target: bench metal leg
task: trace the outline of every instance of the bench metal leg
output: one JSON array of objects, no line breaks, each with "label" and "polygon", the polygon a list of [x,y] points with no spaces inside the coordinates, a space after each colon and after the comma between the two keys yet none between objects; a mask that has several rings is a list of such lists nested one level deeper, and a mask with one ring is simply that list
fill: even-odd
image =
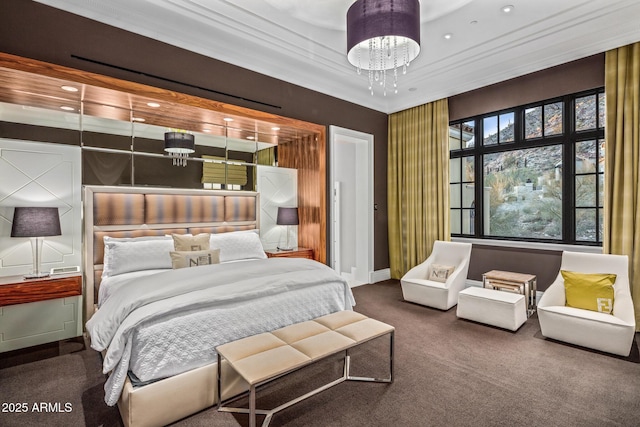
[{"label": "bench metal leg", "polygon": [[393,330],[390,334],[389,352],[389,377],[387,378],[356,377],[349,374],[350,370],[350,362],[349,349],[346,350],[345,360],[344,379],[351,381],[376,382],[381,383],[393,383],[394,359],[394,332]]},{"label": "bench metal leg", "polygon": [[255,427],[256,425],[256,389],[255,385],[251,385],[249,389],[249,427]]},{"label": "bench metal leg", "polygon": [[380,378],[358,377],[350,375],[350,360],[349,349],[345,350],[343,371],[343,375],[335,380],[328,383],[305,394],[282,404],[277,407],[270,410],[256,409],[256,389],[261,386],[281,377],[282,375],[251,386],[249,388],[249,407],[247,408],[224,406],[224,404],[234,401],[247,394],[245,393],[231,398],[224,402],[222,400],[221,357],[218,353],[218,375],[217,382],[218,386],[217,395],[218,399],[217,410],[221,412],[241,413],[249,415],[249,427],[256,427],[256,415],[266,415],[261,427],[268,426],[274,414],[345,381],[361,381],[366,382],[389,383],[393,383],[394,363],[394,331],[389,333],[390,338],[389,347],[389,378]]}]

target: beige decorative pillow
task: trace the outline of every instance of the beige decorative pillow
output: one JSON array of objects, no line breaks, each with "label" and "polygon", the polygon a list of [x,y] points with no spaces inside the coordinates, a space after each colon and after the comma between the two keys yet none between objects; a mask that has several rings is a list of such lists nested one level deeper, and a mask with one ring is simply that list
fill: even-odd
[{"label": "beige decorative pillow", "polygon": [[212,249],[214,250],[192,251],[171,251],[170,254],[172,262],[172,268],[175,269],[193,267],[214,264],[218,264],[220,251],[219,249]]},{"label": "beige decorative pillow", "polygon": [[427,275],[427,279],[433,281],[444,283],[447,281],[448,277],[452,274],[455,269],[455,266],[450,266],[435,264],[431,264],[428,269]]},{"label": "beige decorative pillow", "polygon": [[173,239],[174,243],[174,251],[199,251],[206,250],[210,249],[210,233],[202,233],[195,235],[188,235],[172,234]]}]

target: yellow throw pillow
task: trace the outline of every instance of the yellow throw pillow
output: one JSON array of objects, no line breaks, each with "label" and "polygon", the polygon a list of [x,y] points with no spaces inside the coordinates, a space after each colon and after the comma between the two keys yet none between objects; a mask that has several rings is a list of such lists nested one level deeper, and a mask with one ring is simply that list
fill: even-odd
[{"label": "yellow throw pillow", "polygon": [[566,306],[611,314],[613,308],[614,296],[614,285],[616,278],[616,274],[589,273],[582,273],[560,270],[564,280],[566,299]]},{"label": "yellow throw pillow", "polygon": [[174,243],[174,251],[197,251],[208,250],[210,247],[210,233],[202,233],[195,235],[188,235],[172,234],[173,239]]},{"label": "yellow throw pillow", "polygon": [[444,283],[447,281],[448,277],[452,274],[455,269],[455,266],[451,266],[435,264],[431,264],[428,269],[427,275],[427,279],[433,281]]},{"label": "yellow throw pillow", "polygon": [[172,269],[186,268],[219,263],[219,259],[220,249],[212,249],[214,250],[192,251],[171,251],[170,254],[172,262]]}]

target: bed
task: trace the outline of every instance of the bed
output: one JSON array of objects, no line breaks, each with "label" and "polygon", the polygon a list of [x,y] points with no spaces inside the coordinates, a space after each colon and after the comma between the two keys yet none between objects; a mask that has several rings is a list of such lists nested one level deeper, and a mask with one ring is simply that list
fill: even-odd
[{"label": "bed", "polygon": [[[216,404],[216,345],[352,307],[355,302],[347,284],[327,266],[310,260],[266,258],[257,234],[259,194],[251,192],[86,186],[84,191],[85,237],[85,285],[87,330],[91,339],[91,347],[103,353],[104,371],[110,373],[104,389],[107,404],[117,404],[125,426],[152,426],[168,424]],[[166,259],[174,244],[173,235],[200,237],[207,235],[212,250],[202,251],[220,262],[188,268],[171,268]],[[230,396],[244,390],[245,385],[238,379],[229,383],[222,395]]]}]

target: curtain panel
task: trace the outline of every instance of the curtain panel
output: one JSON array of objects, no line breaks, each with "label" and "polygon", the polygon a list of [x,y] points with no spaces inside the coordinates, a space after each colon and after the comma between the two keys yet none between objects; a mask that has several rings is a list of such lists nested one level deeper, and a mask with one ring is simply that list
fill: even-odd
[{"label": "curtain panel", "polygon": [[605,188],[604,207],[604,236],[603,249],[604,253],[628,255],[630,267],[629,276],[636,317],[636,331],[640,328],[640,175],[639,167],[640,151],[640,42],[606,52],[605,60],[606,126]]},{"label": "curtain panel", "polygon": [[258,150],[255,154],[255,163],[261,165],[276,166],[275,147],[271,147],[266,149]]},{"label": "curtain panel", "polygon": [[431,252],[435,240],[450,240],[449,188],[448,105],[447,98],[389,115],[388,137],[388,214],[389,248],[391,278],[399,279],[410,269],[425,260]]}]

